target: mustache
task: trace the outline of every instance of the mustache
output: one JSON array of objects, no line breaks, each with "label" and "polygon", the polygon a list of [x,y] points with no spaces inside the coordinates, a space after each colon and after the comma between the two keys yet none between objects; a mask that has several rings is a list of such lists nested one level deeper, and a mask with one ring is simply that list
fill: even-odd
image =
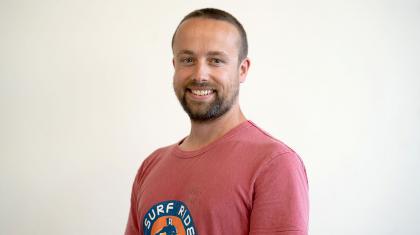
[{"label": "mustache", "polygon": [[214,89],[216,89],[214,85],[208,82],[201,82],[193,80],[189,82],[186,86],[187,87],[191,87],[208,88],[216,90]]}]

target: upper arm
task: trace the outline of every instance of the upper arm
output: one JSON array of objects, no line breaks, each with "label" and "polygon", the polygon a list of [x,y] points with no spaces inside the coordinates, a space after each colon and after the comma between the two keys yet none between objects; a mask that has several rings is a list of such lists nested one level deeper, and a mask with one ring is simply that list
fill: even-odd
[{"label": "upper arm", "polygon": [[146,161],[144,161],[138,171],[135,177],[134,181],[132,185],[130,204],[129,214],[125,232],[125,235],[136,235],[140,234],[140,229],[138,211],[138,201],[139,197],[138,193],[140,182],[141,179],[145,169]]},{"label": "upper arm", "polygon": [[293,152],[289,152],[272,158],[260,171],[255,179],[254,190],[254,195],[251,215],[250,234],[266,234],[299,235],[307,235],[309,209],[308,190],[308,183],[305,168],[301,160],[297,154]]}]

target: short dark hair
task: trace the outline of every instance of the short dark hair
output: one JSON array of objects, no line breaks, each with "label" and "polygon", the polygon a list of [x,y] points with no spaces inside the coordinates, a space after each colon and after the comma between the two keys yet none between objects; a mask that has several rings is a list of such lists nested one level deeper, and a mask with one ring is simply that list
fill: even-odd
[{"label": "short dark hair", "polygon": [[239,31],[241,42],[239,53],[239,61],[241,61],[247,57],[248,51],[248,45],[247,36],[245,30],[242,25],[234,16],[227,12],[219,9],[211,8],[202,8],[204,9],[199,9],[192,12],[185,16],[178,25],[173,35],[171,45],[173,49],[175,36],[181,24],[185,21],[192,18],[202,18],[220,20],[225,21],[233,25]]}]

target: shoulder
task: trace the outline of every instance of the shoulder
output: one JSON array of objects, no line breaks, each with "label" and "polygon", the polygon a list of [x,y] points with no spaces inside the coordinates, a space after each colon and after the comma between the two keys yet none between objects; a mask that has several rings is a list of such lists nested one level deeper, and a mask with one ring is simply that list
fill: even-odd
[{"label": "shoulder", "polygon": [[159,148],[155,150],[149,155],[145,158],[139,170],[142,168],[149,168],[150,166],[155,164],[160,161],[163,157],[171,152],[174,146],[174,144]]},{"label": "shoulder", "polygon": [[238,136],[236,140],[240,142],[242,146],[252,152],[256,151],[260,154],[257,155],[265,155],[266,158],[273,158],[273,157],[289,153],[296,153],[293,149],[287,145],[282,141],[274,137],[251,121],[248,121],[249,124],[247,128]]},{"label": "shoulder", "polygon": [[254,179],[263,172],[270,171],[283,171],[288,169],[297,168],[304,169],[303,163],[299,155],[290,147],[283,142],[269,134],[249,120],[245,127],[237,134],[228,140],[220,151],[227,152],[230,154],[224,154],[224,159],[233,159],[234,162],[241,161],[241,169],[244,169],[244,172],[251,172],[252,176]]},{"label": "shoulder", "polygon": [[136,178],[139,180],[157,164],[163,159],[165,155],[169,154],[172,150],[174,146],[174,144],[159,148],[155,150],[144,159],[137,171]]}]

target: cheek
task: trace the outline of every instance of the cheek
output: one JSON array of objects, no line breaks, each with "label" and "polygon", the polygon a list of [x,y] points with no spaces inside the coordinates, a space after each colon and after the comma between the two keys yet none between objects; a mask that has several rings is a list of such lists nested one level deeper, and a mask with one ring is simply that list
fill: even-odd
[{"label": "cheek", "polygon": [[175,91],[179,92],[177,91],[182,90],[182,82],[174,76],[173,81],[173,87],[175,90]]},{"label": "cheek", "polygon": [[228,87],[234,86],[239,80],[238,72],[237,74],[236,71],[228,70],[224,70],[222,71],[218,71],[218,73],[214,76],[218,78],[218,82],[223,86]]},{"label": "cheek", "polygon": [[173,78],[175,82],[176,81],[183,81],[187,80],[190,76],[190,72],[186,69],[175,69]]},{"label": "cheek", "polygon": [[185,74],[179,72],[175,72],[173,76],[173,87],[176,93],[180,94],[184,93],[184,87],[188,81],[188,76],[183,75]]}]

